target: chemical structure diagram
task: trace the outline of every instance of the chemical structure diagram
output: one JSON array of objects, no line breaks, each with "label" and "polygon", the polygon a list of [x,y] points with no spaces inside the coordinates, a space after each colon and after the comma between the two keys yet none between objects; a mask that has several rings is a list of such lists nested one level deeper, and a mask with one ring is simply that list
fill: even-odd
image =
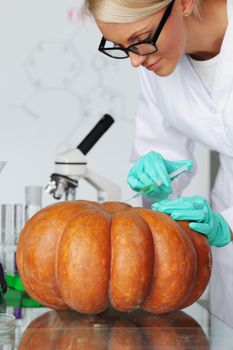
[{"label": "chemical structure diagram", "polygon": [[[24,70],[32,88],[32,92],[18,105],[29,117],[34,119],[47,118],[47,125],[50,130],[53,126],[54,121],[48,119],[50,115],[56,113],[57,118],[66,118],[67,123],[62,140],[58,141],[57,150],[72,147],[77,143],[77,131],[81,128],[84,123],[98,120],[103,114],[108,113],[112,115],[116,121],[123,120],[128,123],[133,123],[132,118],[126,109],[125,93],[121,89],[124,73],[120,64],[99,53],[94,45],[93,36],[97,36],[96,45],[98,44],[98,33],[94,24],[84,18],[78,7],[73,7],[67,10],[67,17],[68,25],[75,26],[69,38],[39,40],[30,51],[24,62]],[[65,115],[62,117],[62,110]]]}]

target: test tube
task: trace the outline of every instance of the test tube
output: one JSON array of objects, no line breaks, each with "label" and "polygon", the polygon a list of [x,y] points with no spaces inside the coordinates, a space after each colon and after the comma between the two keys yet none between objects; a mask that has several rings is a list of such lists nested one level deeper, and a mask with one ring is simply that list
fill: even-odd
[{"label": "test tube", "polygon": [[5,271],[6,272],[11,274],[14,273],[14,259],[15,261],[14,254],[14,245],[13,224],[13,205],[11,204],[2,204],[1,207],[1,231],[2,251],[3,267]]},{"label": "test tube", "polygon": [[14,204],[14,216],[13,220],[14,224],[13,228],[15,240],[16,245],[18,242],[18,238],[21,231],[23,227],[23,205],[18,203],[16,204]]},{"label": "test tube", "polygon": [[18,275],[18,271],[16,261],[16,250],[19,236],[23,227],[23,205],[21,204],[14,204],[13,219],[13,225],[14,243],[15,248],[14,255],[14,274]]},{"label": "test tube", "polygon": [[26,203],[25,208],[25,222],[26,222],[37,212],[42,208],[42,186],[26,186],[25,189],[25,199]]},{"label": "test tube", "polygon": [[11,236],[13,232],[12,229],[12,223],[13,223],[12,219],[13,215],[12,206],[11,204],[2,204],[1,207],[1,241],[4,246]]}]

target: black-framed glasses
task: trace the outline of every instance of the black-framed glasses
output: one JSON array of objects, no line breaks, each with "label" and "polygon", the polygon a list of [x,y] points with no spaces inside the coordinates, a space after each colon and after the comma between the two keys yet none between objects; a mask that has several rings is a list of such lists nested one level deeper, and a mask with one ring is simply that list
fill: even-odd
[{"label": "black-framed glasses", "polygon": [[108,56],[117,59],[123,59],[129,57],[129,52],[132,52],[137,55],[144,56],[152,54],[158,51],[156,43],[161,32],[163,28],[171,13],[175,0],[173,0],[167,7],[155,32],[154,36],[150,39],[131,45],[126,48],[121,47],[117,45],[112,42],[108,41],[103,37],[102,38],[98,50]]}]

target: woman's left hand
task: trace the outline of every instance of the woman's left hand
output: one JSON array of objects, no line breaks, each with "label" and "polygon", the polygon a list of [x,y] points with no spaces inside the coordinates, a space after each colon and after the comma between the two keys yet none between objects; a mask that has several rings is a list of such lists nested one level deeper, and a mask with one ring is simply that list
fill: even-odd
[{"label": "woman's left hand", "polygon": [[182,197],[178,199],[171,200],[167,199],[162,201],[158,203],[154,203],[151,208],[165,213],[171,215],[172,218],[176,220],[183,220],[192,221],[189,225],[190,228],[203,234],[206,235],[210,245],[218,247],[224,246],[228,244],[231,240],[231,232],[229,227],[226,221],[221,215],[216,213],[212,211],[208,202],[204,197],[198,196],[194,196],[192,197]]}]

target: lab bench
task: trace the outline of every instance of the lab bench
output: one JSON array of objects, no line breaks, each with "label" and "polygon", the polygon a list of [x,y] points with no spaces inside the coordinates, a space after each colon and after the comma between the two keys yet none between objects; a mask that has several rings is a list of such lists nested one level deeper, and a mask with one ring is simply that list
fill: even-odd
[{"label": "lab bench", "polygon": [[208,350],[233,350],[233,328],[232,328],[207,311],[203,306],[198,303],[194,303],[193,305],[181,311],[174,312],[164,315],[154,315],[139,309],[128,313],[121,313],[111,309],[98,315],[83,315],[73,311],[55,311],[45,308],[34,308],[14,309],[8,307],[6,312],[10,314],[14,314],[18,317],[14,331],[0,336],[0,350],[20,349],[21,350],[53,350],[57,349],[62,350],[80,350],[98,350],[102,349],[107,350],[140,350],[189,350],[193,349]]}]

